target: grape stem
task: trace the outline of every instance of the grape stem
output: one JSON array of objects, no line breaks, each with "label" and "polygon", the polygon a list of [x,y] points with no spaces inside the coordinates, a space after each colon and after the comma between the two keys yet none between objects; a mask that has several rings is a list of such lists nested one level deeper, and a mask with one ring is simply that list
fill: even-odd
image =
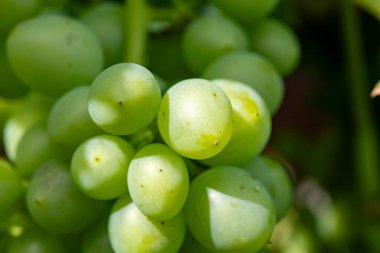
[{"label": "grape stem", "polygon": [[348,0],[341,0],[342,20],[342,27],[344,47],[346,59],[346,71],[350,89],[352,110],[354,123],[354,131],[353,146],[354,164],[358,179],[360,189],[360,193],[364,200],[369,200],[378,196],[380,188],[379,181],[380,177],[379,168],[379,158],[378,160],[379,149],[377,135],[373,119],[373,115],[371,111],[369,91],[367,89],[368,79],[365,61],[362,51],[362,44],[360,30],[360,21],[358,11],[354,6],[352,2]]},{"label": "grape stem", "polygon": [[150,12],[145,0],[125,0],[125,23],[126,35],[125,40],[126,44],[124,57],[126,62],[131,62],[139,64],[144,66],[145,60],[146,43],[147,37],[147,32],[148,24],[150,17]]}]

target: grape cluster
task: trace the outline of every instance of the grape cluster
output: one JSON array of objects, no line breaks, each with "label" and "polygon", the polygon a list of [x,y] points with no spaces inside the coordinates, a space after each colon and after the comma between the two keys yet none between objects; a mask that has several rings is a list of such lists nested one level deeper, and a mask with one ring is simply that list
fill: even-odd
[{"label": "grape cluster", "polygon": [[[283,76],[292,72],[298,65],[300,54],[299,44],[292,30],[283,22],[268,17],[279,1],[242,1],[213,0],[194,4],[200,10],[182,25],[178,52],[188,74],[168,78],[164,67],[157,65],[157,59],[148,60],[145,65],[123,60],[125,42],[125,12],[122,4],[115,2],[101,2],[93,5],[76,15],[59,11],[73,1],[29,1],[30,5],[19,5],[17,0],[7,0],[0,3],[0,15],[4,20],[0,27],[0,62],[1,66],[0,107],[5,155],[0,161],[0,251],[8,253],[19,252],[53,252],[178,253],[197,252],[253,253],[263,250],[270,239],[276,223],[285,216],[292,203],[292,187],[290,178],[284,166],[275,158],[263,153],[271,134],[271,119],[281,104],[284,93]],[[148,53],[155,47],[152,39],[152,47],[147,50],[149,58],[172,49],[163,42],[165,49],[156,55]]]}]

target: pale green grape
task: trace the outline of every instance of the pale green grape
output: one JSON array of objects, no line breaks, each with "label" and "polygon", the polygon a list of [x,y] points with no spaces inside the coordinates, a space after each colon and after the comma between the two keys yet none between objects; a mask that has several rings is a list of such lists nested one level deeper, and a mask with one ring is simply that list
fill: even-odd
[{"label": "pale green grape", "polygon": [[201,73],[212,60],[227,52],[238,50],[244,50],[248,49],[248,39],[243,29],[232,20],[226,17],[214,15],[216,16],[204,16],[196,18],[192,21],[184,32],[182,42],[183,55],[186,62],[195,73]]},{"label": "pale green grape", "polygon": [[0,157],[0,223],[4,222],[8,218],[17,210],[17,205],[24,193],[24,190],[19,176],[17,171],[12,168],[11,164],[7,161]]},{"label": "pale green grape", "polygon": [[281,0],[221,0],[210,0],[210,2],[214,4],[224,12],[229,15],[236,19],[246,23],[251,23],[257,20],[269,15],[276,7]]},{"label": "pale green grape", "polygon": [[240,81],[252,87],[261,95],[268,107],[272,115],[277,111],[282,102],[284,94],[284,84],[280,75],[272,64],[265,58],[255,53],[249,52],[230,52],[219,57],[209,65],[203,73],[203,77],[207,79],[217,79],[222,78]]},{"label": "pale green grape", "polygon": [[99,3],[87,9],[80,17],[80,18],[94,33],[97,37],[102,45],[104,57],[105,66],[107,67],[112,65],[118,63],[122,62],[123,51],[124,37],[125,37],[124,32],[123,22],[124,14],[123,7],[121,4],[114,2],[99,2]]},{"label": "pale green grape", "polygon": [[4,127],[6,122],[11,114],[21,106],[23,101],[22,99],[12,99],[4,98],[0,97],[0,134],[0,142],[3,143],[3,137]]},{"label": "pale green grape", "polygon": [[36,123],[46,118],[51,105],[42,98],[33,94],[24,101],[21,106],[11,114],[5,123],[3,132],[4,146],[5,152],[9,160],[13,162],[16,160],[17,150],[19,143],[26,131]]},{"label": "pale green grape", "polygon": [[105,211],[107,206],[106,202],[93,199],[88,197],[81,192],[74,184],[71,177],[68,165],[61,161],[53,160],[44,164],[33,176],[28,189],[27,196],[27,206],[30,214],[35,222],[47,231],[61,234],[68,233],[74,233],[84,229],[97,220]]},{"label": "pale green grape", "polygon": [[132,63],[121,63],[112,66],[100,73],[93,82],[90,88],[88,100],[88,109],[91,117],[97,125],[107,132],[118,135],[125,135],[133,133],[143,128],[153,121],[156,116],[159,106],[161,98],[160,89],[156,80],[151,72],[142,66]]},{"label": "pale green grape", "polygon": [[45,120],[41,122],[37,123],[27,130],[21,139],[18,145],[16,154],[15,165],[21,177],[30,178],[39,167],[44,163],[51,158],[56,155],[55,145],[51,142],[47,132]]},{"label": "pale green grape", "polygon": [[218,165],[233,165],[237,166],[246,164],[261,152],[267,143],[269,139],[271,131],[271,115],[265,103],[259,94],[249,86],[239,82],[222,79],[214,80],[212,81],[216,84],[226,93],[231,102],[233,110],[233,123],[234,129],[230,140],[224,149],[219,153],[217,155],[205,160],[202,160],[203,163],[213,166]]},{"label": "pale green grape", "polygon": [[21,235],[17,237],[13,237],[9,242],[7,249],[5,253],[64,253],[66,252],[62,244],[57,237],[42,230],[38,229],[28,229],[21,234]]},{"label": "pale green grape", "polygon": [[287,75],[293,71],[299,64],[301,53],[300,45],[297,37],[293,30],[282,21],[274,19],[267,19],[252,28],[251,37],[251,44],[252,50],[264,56],[272,62],[281,75]]},{"label": "pale green grape", "polygon": [[192,181],[190,186],[189,195],[185,207],[185,213],[188,226],[194,237],[204,246],[215,252],[236,253],[249,253],[258,251],[267,243],[273,231],[276,220],[274,206],[270,195],[262,184],[258,181],[252,178],[249,173],[241,169],[233,167],[215,167],[205,171]]},{"label": "pale green grape", "polygon": [[89,114],[87,106],[87,99],[89,91],[89,86],[80,86],[69,91],[57,100],[49,114],[47,130],[52,142],[68,150],[75,150],[82,142],[91,137],[103,133],[103,132],[92,120]]},{"label": "pale green grape", "polygon": [[261,155],[254,159],[244,167],[249,172],[266,187],[271,195],[275,205],[277,221],[281,219],[286,215],[290,208],[292,204],[293,200],[293,191],[292,182],[288,172],[284,166],[277,160],[267,155]]},{"label": "pale green grape", "polygon": [[109,135],[100,135],[88,139],[77,148],[71,160],[71,174],[75,183],[81,191],[92,198],[101,199],[112,199],[120,196],[127,192],[127,184],[126,180],[128,167],[134,154],[134,149],[127,141],[120,137]]},{"label": "pale green grape", "polygon": [[82,253],[114,253],[114,252],[110,243],[110,240],[108,236],[108,216],[107,219],[103,219],[102,221],[95,224],[91,227],[84,233],[82,245]]},{"label": "pale green grape", "polygon": [[128,186],[129,192],[133,201],[143,214],[149,217],[159,220],[169,220],[180,212],[185,202],[188,192],[189,178],[185,163],[179,155],[163,144],[155,143],[146,146],[136,153],[129,167],[128,174]]},{"label": "pale green grape", "polygon": [[129,196],[126,196],[119,199],[114,206],[109,219],[108,228],[109,236],[113,250],[117,253],[177,253],[184,239],[186,231],[185,220],[182,213],[167,221],[153,220],[144,215],[131,200]]},{"label": "pale green grape", "polygon": [[81,85],[89,84],[102,69],[103,65],[103,61],[102,50],[99,42],[93,33],[83,24],[75,19],[53,14],[45,14],[19,23],[12,31],[8,37],[7,44],[7,53],[10,64],[18,77],[26,85],[34,90],[44,94],[58,96],[74,87]]},{"label": "pale green grape", "polygon": [[207,80],[203,79],[187,79],[176,84],[170,88],[164,96],[158,114],[158,124],[161,135],[164,140],[171,148],[182,156],[194,159],[203,159],[211,157],[220,152],[227,144],[231,136],[233,127],[232,118],[232,109],[228,98],[221,88]]}]

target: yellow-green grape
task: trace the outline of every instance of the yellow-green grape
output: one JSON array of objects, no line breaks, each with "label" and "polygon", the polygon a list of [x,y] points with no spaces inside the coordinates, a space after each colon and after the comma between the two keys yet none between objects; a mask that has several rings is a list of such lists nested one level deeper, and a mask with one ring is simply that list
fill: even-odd
[{"label": "yellow-green grape", "polygon": [[281,75],[287,75],[294,71],[300,62],[301,52],[300,44],[296,35],[292,29],[282,21],[274,19],[268,19],[261,22],[252,28],[250,41],[252,50],[264,56],[272,62]]},{"label": "yellow-green grape", "polygon": [[272,115],[277,111],[282,102],[284,94],[284,84],[281,76],[269,60],[258,54],[251,52],[245,52],[242,51],[238,52],[230,52],[219,57],[209,65],[203,73],[203,77],[207,79],[219,79],[221,78],[234,80],[242,82],[252,87],[261,95],[268,107]]},{"label": "yellow-green grape", "polygon": [[151,72],[142,66],[132,63],[119,63],[108,68],[98,75],[90,87],[88,102],[88,109],[91,117],[96,124],[105,131],[112,134],[121,135],[131,134],[145,127],[155,119],[161,99],[161,93],[157,81]]},{"label": "yellow-green grape", "polygon": [[51,160],[43,165],[33,176],[27,192],[27,206],[30,214],[35,222],[41,227],[47,231],[61,234],[76,233],[88,227],[104,214],[108,205],[105,201],[96,200],[85,195],[76,187],[71,178],[69,167],[65,162],[57,160]]},{"label": "yellow-green grape", "polygon": [[231,102],[233,110],[233,123],[234,129],[230,140],[224,149],[219,153],[217,155],[205,160],[201,162],[212,166],[219,165],[233,165],[237,166],[244,165],[260,153],[268,142],[271,132],[271,115],[265,103],[259,94],[249,86],[239,82],[222,79],[214,80],[212,81],[216,84],[226,93]]},{"label": "yellow-green grape", "polygon": [[42,120],[47,118],[48,112],[50,110],[51,104],[38,95],[33,94],[24,101],[21,106],[11,114],[5,123],[3,132],[4,148],[6,154],[8,159],[13,162],[16,160],[17,151],[19,143],[26,131],[36,123]]},{"label": "yellow-green grape", "polygon": [[88,139],[77,148],[71,160],[71,173],[73,180],[76,185],[82,192],[91,197],[97,199],[111,199],[119,197],[127,192],[127,184],[126,182],[128,167],[134,155],[134,149],[127,141],[120,137],[109,135],[100,135]]},{"label": "yellow-green grape", "polygon": [[18,203],[23,195],[24,191],[20,178],[17,171],[12,167],[10,163],[2,158],[0,158],[0,223],[4,222],[8,218],[17,210]]},{"label": "yellow-green grape", "polygon": [[188,193],[189,179],[185,163],[179,155],[163,144],[155,143],[146,146],[136,153],[128,169],[128,186],[129,192],[133,201],[143,214],[153,219],[160,220],[169,220],[178,214],[184,205]]},{"label": "yellow-green grape", "polygon": [[185,212],[187,224],[193,236],[205,247],[215,252],[236,253],[247,253],[256,252],[265,246],[273,232],[276,220],[274,205],[270,195],[266,189],[259,181],[252,178],[248,172],[242,169],[233,167],[215,167],[207,170],[194,179],[190,186],[189,194],[185,207]]},{"label": "yellow-green grape", "polygon": [[271,195],[275,205],[277,222],[285,216],[289,210],[293,202],[293,188],[291,179],[289,174],[286,169],[279,161],[272,157],[267,155],[261,155],[251,161],[243,167],[252,175],[264,185],[268,190]]},{"label": "yellow-green grape", "polygon": [[49,160],[57,154],[58,154],[55,145],[51,142],[47,132],[45,119],[41,122],[38,122],[25,132],[18,145],[17,149],[15,162],[16,168],[21,176],[25,178],[30,178],[39,167],[48,160]]},{"label": "yellow-green grape", "polygon": [[185,219],[182,212],[170,220],[163,221],[151,219],[144,215],[131,200],[129,196],[124,196],[117,201],[114,206],[110,215],[108,225],[108,232],[112,247],[115,253],[138,253],[142,252],[151,253],[177,253],[182,244],[183,243],[186,231]]},{"label": "yellow-green grape", "polygon": [[211,61],[215,59],[219,56],[227,52],[238,50],[248,50],[248,37],[242,28],[232,20],[226,17],[213,15],[214,16],[204,16],[194,19],[189,25],[184,32],[182,40],[182,49],[185,61],[195,73],[201,73]]},{"label": "yellow-green grape", "polygon": [[9,61],[16,75],[25,85],[38,92],[48,95],[59,96],[74,87],[91,83],[96,76],[103,68],[103,59],[102,50],[99,41],[91,31],[81,22],[72,18],[56,14],[46,14],[29,19],[18,24],[9,35],[7,41],[7,53]]},{"label": "yellow-green grape", "polygon": [[89,86],[81,86],[72,89],[59,98],[55,103],[49,114],[47,128],[49,136],[53,143],[69,151],[74,151],[82,142],[91,137],[103,133],[103,132],[92,120],[88,112],[87,101],[89,90]]},{"label": "yellow-green grape", "polygon": [[105,66],[108,67],[114,64],[122,62],[124,39],[125,37],[123,24],[124,12],[123,7],[120,3],[112,2],[100,2],[92,6],[82,13],[80,18],[94,33],[97,37],[102,45],[104,57]]},{"label": "yellow-green grape", "polygon": [[187,79],[176,84],[170,88],[164,96],[157,116],[159,129],[162,137],[167,144],[176,152],[185,157],[195,159],[203,159],[211,157],[220,152],[227,144],[231,136],[233,128],[232,117],[232,108],[228,98],[221,88],[211,82],[204,79]]}]

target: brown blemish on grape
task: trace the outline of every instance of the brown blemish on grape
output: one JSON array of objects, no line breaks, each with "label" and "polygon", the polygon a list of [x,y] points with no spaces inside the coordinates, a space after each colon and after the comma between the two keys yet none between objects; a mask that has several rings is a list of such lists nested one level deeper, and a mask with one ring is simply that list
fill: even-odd
[{"label": "brown blemish on grape", "polygon": [[164,170],[160,169],[159,168],[159,172],[162,172]]},{"label": "brown blemish on grape", "polygon": [[122,106],[124,104],[122,103],[124,102],[120,101],[119,100],[118,105]]},{"label": "brown blemish on grape", "polygon": [[94,163],[99,163],[100,161],[100,157],[99,156],[95,156],[94,161],[96,162]]},{"label": "brown blemish on grape", "polygon": [[216,146],[220,144],[219,143],[216,139],[214,142],[214,146],[215,144]]}]

